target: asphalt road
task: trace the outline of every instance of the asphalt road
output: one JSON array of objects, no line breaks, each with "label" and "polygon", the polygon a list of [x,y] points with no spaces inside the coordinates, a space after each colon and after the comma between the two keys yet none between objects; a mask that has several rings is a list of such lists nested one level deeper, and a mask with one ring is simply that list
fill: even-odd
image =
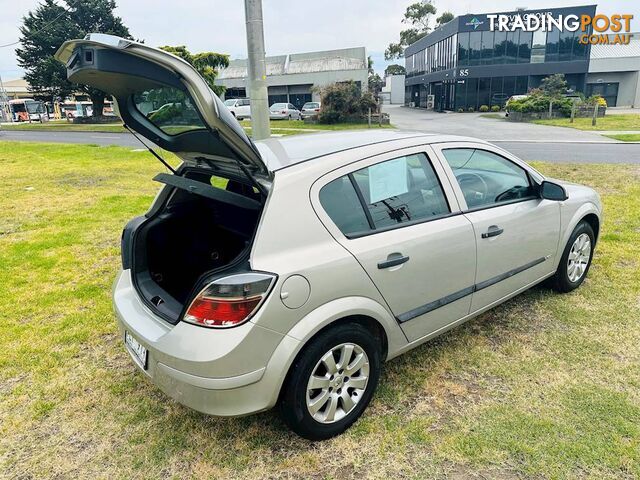
[{"label": "asphalt road", "polygon": [[[435,119],[403,125],[401,121],[396,121],[397,116],[394,111],[392,122],[402,128],[421,131],[467,135],[485,139],[500,146],[526,161],[540,161],[574,163],[629,163],[640,164],[640,144],[633,144],[617,142],[593,133],[576,131],[558,127],[546,127],[525,124],[525,128],[517,132],[504,132],[511,124],[499,120],[481,119],[473,114],[455,115],[455,119],[450,115],[441,114]],[[104,145],[117,145],[134,148],[144,148],[130,133],[64,132],[22,131],[0,131],[0,140],[89,144]],[[529,131],[525,129],[530,126],[542,128]],[[465,126],[464,121],[475,123]],[[519,130],[523,124],[517,124]]]}]

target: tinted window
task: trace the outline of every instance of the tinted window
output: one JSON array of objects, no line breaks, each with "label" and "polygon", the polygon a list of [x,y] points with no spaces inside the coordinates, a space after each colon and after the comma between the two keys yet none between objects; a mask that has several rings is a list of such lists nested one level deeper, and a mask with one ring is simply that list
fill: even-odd
[{"label": "tinted window", "polygon": [[171,87],[158,87],[133,94],[133,97],[136,107],[147,119],[164,132],[170,135],[176,135],[188,131],[206,129],[190,99],[184,91]]},{"label": "tinted window", "polygon": [[319,195],[321,205],[336,225],[345,235],[370,230],[369,224],[361,204],[354,188],[348,176],[343,176],[329,183],[322,188]]},{"label": "tinted window", "polygon": [[525,170],[508,160],[494,153],[477,149],[462,148],[460,149],[445,149],[443,153],[452,170],[459,184],[469,208],[475,208],[529,197],[534,194]]},{"label": "tinted window", "polygon": [[381,228],[449,213],[449,209],[442,189],[434,170],[424,154],[417,154],[386,161],[354,172],[353,176],[361,192],[375,228]]}]

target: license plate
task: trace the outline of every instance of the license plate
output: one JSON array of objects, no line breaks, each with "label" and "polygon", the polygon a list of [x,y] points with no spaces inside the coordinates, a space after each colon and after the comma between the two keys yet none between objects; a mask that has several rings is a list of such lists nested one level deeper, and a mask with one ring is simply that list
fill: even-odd
[{"label": "license plate", "polygon": [[148,353],[146,348],[142,345],[127,331],[125,331],[125,343],[133,353],[139,361],[144,369],[146,370],[147,366],[147,359]]}]

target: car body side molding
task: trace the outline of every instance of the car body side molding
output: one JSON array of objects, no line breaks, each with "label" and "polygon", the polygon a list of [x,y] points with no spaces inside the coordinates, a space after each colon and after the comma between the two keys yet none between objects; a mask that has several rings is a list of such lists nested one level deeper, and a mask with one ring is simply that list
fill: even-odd
[{"label": "car body side molding", "polygon": [[504,273],[458,291],[436,300],[410,310],[397,316],[398,323],[403,323],[442,307],[467,296],[477,291],[484,289],[509,278],[515,275],[533,267],[547,260],[544,256],[526,264],[508,271]]}]

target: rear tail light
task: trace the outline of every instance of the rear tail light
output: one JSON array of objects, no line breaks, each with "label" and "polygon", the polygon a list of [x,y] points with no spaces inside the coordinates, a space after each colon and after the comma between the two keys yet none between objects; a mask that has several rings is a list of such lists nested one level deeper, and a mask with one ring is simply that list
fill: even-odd
[{"label": "rear tail light", "polygon": [[318,108],[316,108],[315,111],[318,112],[321,110]]},{"label": "rear tail light", "polygon": [[183,318],[186,322],[212,328],[225,328],[239,325],[247,321],[259,308],[269,293],[277,277],[275,274],[251,272],[220,278],[207,285],[193,300]]}]

